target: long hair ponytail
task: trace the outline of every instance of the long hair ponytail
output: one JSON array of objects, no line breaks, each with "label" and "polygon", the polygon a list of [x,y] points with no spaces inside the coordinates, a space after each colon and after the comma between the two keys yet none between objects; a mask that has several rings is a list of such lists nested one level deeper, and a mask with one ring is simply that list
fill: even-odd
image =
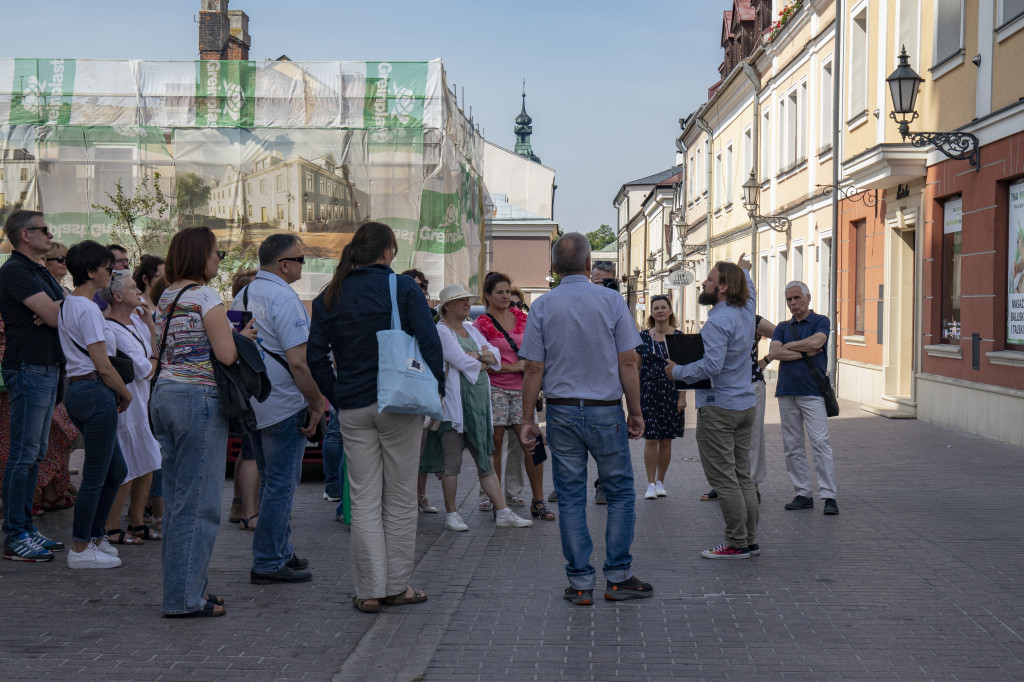
[{"label": "long hair ponytail", "polygon": [[343,282],[353,269],[374,263],[383,257],[388,248],[397,256],[397,242],[393,231],[389,226],[378,222],[368,222],[360,226],[355,233],[351,242],[343,248],[336,271],[324,291],[324,304],[329,309],[340,298]]}]

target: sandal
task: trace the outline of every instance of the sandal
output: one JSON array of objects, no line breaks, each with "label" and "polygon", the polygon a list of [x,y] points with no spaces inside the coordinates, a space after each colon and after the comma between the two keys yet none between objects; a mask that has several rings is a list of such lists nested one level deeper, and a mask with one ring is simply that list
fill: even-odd
[{"label": "sandal", "polygon": [[530,507],[531,516],[547,521],[555,521],[555,515],[549,510],[547,508],[543,500],[534,500]]},{"label": "sandal", "polygon": [[161,533],[145,524],[134,526],[128,525],[128,532],[138,538],[149,540],[159,541],[162,537]]},{"label": "sandal", "polygon": [[397,606],[427,602],[428,597],[426,593],[420,590],[415,589],[410,586],[404,591],[398,594],[385,597],[383,603],[388,606]]},{"label": "sandal", "polygon": [[247,518],[242,518],[239,523],[239,529],[253,531],[255,531],[257,524],[253,521],[259,517],[259,512]]},{"label": "sandal", "polygon": [[512,496],[508,502],[508,506],[515,507],[522,507],[526,506],[525,499],[519,496]]},{"label": "sandal", "polygon": [[74,506],[74,498],[70,495],[66,493],[52,500],[42,497],[40,501],[41,508],[46,512],[54,512],[71,508]]},{"label": "sandal", "polygon": [[354,597],[352,601],[354,608],[363,613],[379,613],[382,608],[380,599],[374,598],[361,599]]},{"label": "sandal", "polygon": [[484,499],[479,502],[478,509],[481,511],[493,511],[493,506],[490,500]]},{"label": "sandal", "polygon": [[204,600],[215,605],[220,606],[224,606],[225,602],[223,598],[209,593],[204,595]]},{"label": "sandal", "polygon": [[109,542],[113,544],[132,545],[140,545],[144,544],[143,540],[131,534],[126,533],[126,531],[120,528],[110,529],[105,531]]},{"label": "sandal", "polygon": [[226,611],[225,607],[208,600],[200,610],[191,612],[174,614],[163,614],[167,618],[182,618],[205,617],[217,617],[226,615]]},{"label": "sandal", "polygon": [[429,503],[429,501],[425,494],[424,495],[419,496],[418,504],[420,512],[425,513],[434,514],[438,514],[438,509]]},{"label": "sandal", "polygon": [[701,496],[700,501],[715,501],[719,499],[719,496],[716,490],[712,489],[709,492]]}]

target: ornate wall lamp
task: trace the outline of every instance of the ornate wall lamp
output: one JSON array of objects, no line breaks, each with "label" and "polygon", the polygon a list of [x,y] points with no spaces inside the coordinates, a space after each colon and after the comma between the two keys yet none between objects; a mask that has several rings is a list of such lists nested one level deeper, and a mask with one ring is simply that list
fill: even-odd
[{"label": "ornate wall lamp", "polygon": [[865,207],[872,207],[877,205],[877,190],[872,191],[866,190],[859,190],[855,187],[838,187],[831,185],[816,184],[815,188],[822,188],[821,196],[829,196],[834,190],[844,200],[863,203]]},{"label": "ornate wall lamp", "polygon": [[755,225],[760,222],[766,224],[774,231],[786,234],[787,242],[791,236],[791,220],[783,216],[763,216],[757,215],[758,205],[758,195],[760,188],[760,184],[756,179],[752,170],[748,179],[742,186],[744,200],[743,204],[751,220]]},{"label": "ornate wall lamp", "polygon": [[648,268],[648,272],[649,276],[653,276],[655,271],[655,266],[657,262],[657,258],[654,252],[649,254],[647,260]]},{"label": "ornate wall lamp", "polygon": [[980,172],[980,153],[978,137],[968,132],[911,132],[908,125],[918,117],[915,105],[920,85],[924,80],[909,66],[909,59],[904,46],[901,50],[898,66],[886,80],[889,86],[893,107],[890,117],[899,125],[899,130],[904,142],[909,136],[911,145],[918,147],[933,145],[948,158],[956,160],[966,160]]}]

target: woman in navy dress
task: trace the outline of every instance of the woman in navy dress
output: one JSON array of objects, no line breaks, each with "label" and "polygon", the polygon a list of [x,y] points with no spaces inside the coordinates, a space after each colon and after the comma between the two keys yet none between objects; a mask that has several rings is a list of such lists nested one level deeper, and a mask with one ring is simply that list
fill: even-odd
[{"label": "woman in navy dress", "polygon": [[651,313],[648,319],[648,329],[641,332],[642,344],[636,349],[640,359],[641,405],[645,427],[644,434],[645,441],[644,460],[649,483],[645,495],[646,500],[668,495],[663,483],[671,458],[671,440],[684,434],[685,391],[676,390],[673,382],[666,377],[664,370],[668,353],[665,339],[667,335],[681,333],[676,327],[677,322],[671,310],[671,299],[666,295],[657,295],[650,298]]}]

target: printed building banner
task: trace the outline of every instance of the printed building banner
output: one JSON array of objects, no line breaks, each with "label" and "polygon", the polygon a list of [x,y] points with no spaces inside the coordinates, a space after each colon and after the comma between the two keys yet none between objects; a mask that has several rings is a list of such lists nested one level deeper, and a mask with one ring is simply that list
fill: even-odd
[{"label": "printed building banner", "polygon": [[1007,344],[1024,345],[1024,182],[1009,186],[1008,233],[1008,247],[1009,260],[1008,275],[1009,285],[1007,305],[1008,310],[1007,333]]},{"label": "printed building banner", "polygon": [[[0,214],[21,207],[42,210],[57,239],[69,245],[87,238],[109,243],[112,220],[102,209],[113,205],[119,182],[124,195],[131,196],[143,181],[156,182],[168,202],[167,211],[140,217],[137,225],[169,234],[183,226],[204,224],[214,229],[223,249],[254,248],[273,232],[292,231],[302,235],[308,259],[299,290],[306,298],[316,294],[335,269],[340,252],[360,224],[373,220],[392,225],[401,243],[394,269],[420,268],[427,274],[434,297],[445,284],[476,282],[482,230],[482,138],[458,108],[446,85],[441,60],[428,62],[152,61],[44,59],[0,59]],[[11,247],[2,244],[0,261]]]}]

